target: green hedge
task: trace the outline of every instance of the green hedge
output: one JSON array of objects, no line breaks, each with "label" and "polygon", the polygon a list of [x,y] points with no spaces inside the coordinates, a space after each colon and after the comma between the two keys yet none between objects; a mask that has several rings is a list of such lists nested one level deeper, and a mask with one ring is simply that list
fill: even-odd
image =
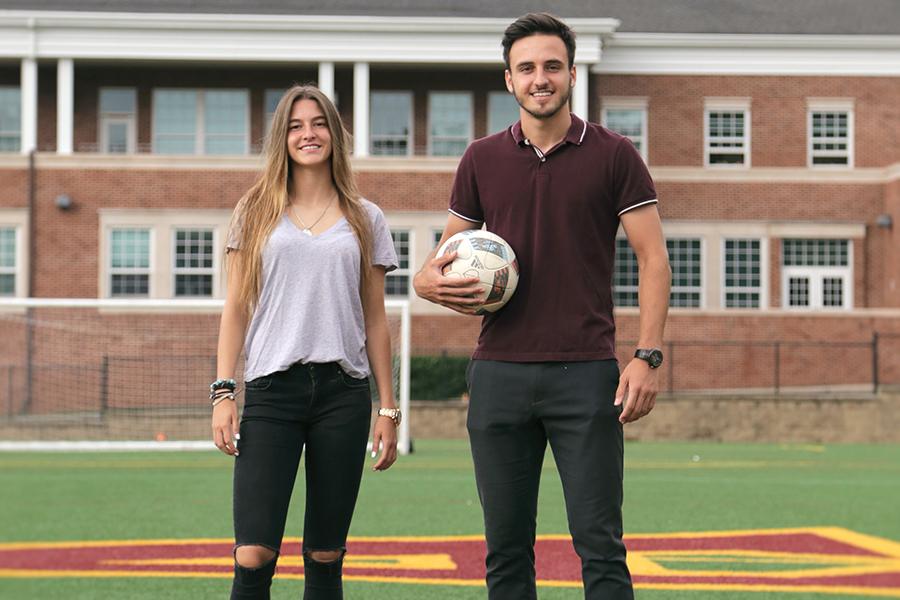
[{"label": "green hedge", "polygon": [[459,399],[467,390],[465,380],[465,372],[469,360],[469,356],[412,356],[410,360],[410,400],[436,400]]}]

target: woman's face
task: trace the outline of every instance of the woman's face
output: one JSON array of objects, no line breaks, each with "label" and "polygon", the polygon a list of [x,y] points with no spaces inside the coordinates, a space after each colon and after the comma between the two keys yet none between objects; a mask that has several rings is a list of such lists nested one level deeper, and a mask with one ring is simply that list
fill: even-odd
[{"label": "woman's face", "polygon": [[288,152],[292,160],[300,166],[315,166],[327,163],[332,151],[331,136],[324,113],[317,102],[311,99],[301,99],[294,102],[289,118],[287,140]]}]

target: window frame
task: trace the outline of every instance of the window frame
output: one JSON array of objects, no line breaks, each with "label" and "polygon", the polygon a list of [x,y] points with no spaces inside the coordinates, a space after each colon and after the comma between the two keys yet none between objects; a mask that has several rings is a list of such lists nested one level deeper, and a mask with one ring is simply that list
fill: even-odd
[{"label": "window frame", "polygon": [[229,229],[232,209],[146,209],[100,208],[98,212],[100,222],[98,234],[99,241],[98,272],[98,298],[111,298],[111,229],[149,229],[151,233],[151,274],[148,299],[164,299],[189,298],[192,296],[176,296],[174,268],[175,262],[175,230],[212,229],[213,236],[212,296],[199,296],[203,299],[220,299],[225,297],[224,245]]},{"label": "window frame", "polygon": [[[751,101],[747,98],[705,98],[704,103],[703,132],[704,140],[703,160],[705,168],[720,169],[749,169],[752,165],[752,124]],[[710,118],[713,113],[743,113],[743,137],[739,139],[743,145],[740,151],[727,148],[712,148],[711,143],[715,140],[711,137]],[[744,160],[740,163],[711,163],[711,154],[742,154]],[[739,138],[722,137],[717,139],[728,141],[734,141]]]},{"label": "window frame", "polygon": [[[763,310],[768,307],[768,285],[769,271],[768,266],[769,260],[768,237],[756,235],[722,235],[720,251],[720,307],[725,311],[744,310],[750,310],[754,311]],[[727,287],[727,245],[728,241],[759,241],[759,274],[760,284],[758,288],[744,287]],[[759,303],[757,307],[727,306],[727,293],[757,293],[759,297]]]},{"label": "window frame", "polygon": [[[601,99],[602,104],[601,113],[601,125],[606,128],[615,131],[608,126],[608,111],[613,110],[630,110],[639,111],[641,114],[641,123],[642,133],[640,141],[641,143],[637,149],[644,160],[645,164],[649,164],[649,124],[648,101],[646,97],[606,97]],[[634,139],[630,136],[627,136],[634,144]]]},{"label": "window frame", "polygon": [[[474,96],[473,92],[469,91],[447,90],[429,90],[427,100],[427,155],[431,156],[453,158],[461,157],[465,150],[474,138],[474,119],[475,115]],[[465,146],[459,155],[453,154],[442,154],[438,155],[434,154],[433,147],[435,137],[432,133],[432,124],[433,114],[431,102],[433,97],[441,94],[446,95],[463,96],[467,97],[469,102],[468,125],[468,131],[465,140]],[[462,136],[437,136],[437,141],[448,141],[452,142],[463,141]]]},{"label": "window frame", "polygon": [[[846,238],[810,237],[811,238],[792,237],[781,239],[781,267],[782,309],[793,312],[850,311],[854,306],[854,238]],[[847,265],[841,266],[786,265],[784,248],[786,240],[800,240],[802,239],[821,239],[843,241],[847,241]],[[823,302],[823,283],[825,278],[838,278],[843,280],[843,306],[825,306]],[[790,278],[807,277],[809,281],[809,294],[810,302],[808,306],[790,306]]]},{"label": "window frame", "polygon": [[[217,227],[210,225],[174,225],[170,228],[171,248],[171,298],[215,298],[217,286],[217,262],[216,257],[218,244]],[[212,233],[212,265],[208,267],[177,267],[178,254],[177,250],[178,244],[177,235],[181,231],[188,232],[192,231],[207,232]],[[210,275],[210,295],[178,295],[177,290],[178,275]]]},{"label": "window frame", "polygon": [[[638,285],[629,285],[621,287],[617,286],[615,280],[617,272],[616,260],[619,256],[619,249],[616,247],[613,264],[612,283],[611,287],[612,291],[613,306],[617,308],[639,308],[639,278],[640,274],[638,269],[637,273],[638,281]],[[635,304],[622,304],[616,301],[616,296],[617,292],[628,293],[635,293]],[[625,242],[627,248],[635,258],[634,265],[637,266],[636,256],[626,235],[616,236],[615,245],[618,246],[620,240]]]},{"label": "window frame", "polygon": [[[154,260],[155,248],[153,227],[143,225],[122,225],[110,227],[106,233],[108,239],[106,263],[107,267],[106,272],[107,279],[106,298],[154,298],[153,274],[155,270]],[[126,230],[146,231],[148,238],[148,267],[113,267],[113,232]],[[145,275],[147,279],[147,295],[142,295],[133,294],[119,295],[113,295],[113,279],[114,275]]]},{"label": "window frame", "polygon": [[[105,86],[98,89],[97,95],[98,119],[98,149],[101,154],[124,154],[118,152],[110,152],[108,148],[109,137],[108,126],[121,123],[126,125],[126,147],[125,154],[134,154],[137,149],[136,131],[137,113],[137,88],[126,86]],[[102,111],[102,95],[105,90],[125,90],[133,93],[133,108],[131,112],[120,112],[114,111],[106,112]]]},{"label": "window frame", "polygon": [[[855,165],[855,103],[853,99],[834,98],[830,99],[822,98],[807,98],[807,167],[813,169],[852,169]],[[846,154],[847,160],[846,164],[835,163],[815,164],[814,160],[818,156],[839,156],[833,153],[838,151],[819,151],[818,155],[814,149],[813,124],[813,117],[815,113],[839,113],[844,111],[847,115],[847,136],[846,141],[847,147]],[[841,138],[831,138],[836,140]]]},{"label": "window frame", "polygon": [[21,273],[23,273],[24,261],[22,255],[24,250],[23,235],[23,228],[20,224],[12,223],[0,222],[0,230],[11,230],[13,234],[13,265],[10,267],[6,267],[0,264],[0,275],[13,275],[13,288],[11,294],[4,294],[0,293],[0,297],[20,297],[24,295],[24,292]]},{"label": "window frame", "polygon": [[[675,286],[675,280],[676,275],[673,269],[670,291],[669,302],[670,308],[689,310],[704,310],[706,307],[706,291],[707,287],[706,274],[707,265],[706,246],[706,241],[703,235],[680,234],[666,237],[666,244],[670,265],[672,264],[671,253],[668,248],[668,242],[680,240],[693,241],[699,241],[699,247],[700,266],[699,279],[699,284],[695,289],[691,286]],[[694,293],[695,291],[698,295],[698,302],[697,306],[674,306],[673,301],[673,294],[678,293]]]},{"label": "window frame", "polygon": [[11,138],[18,138],[18,143],[16,149],[12,150],[0,150],[0,154],[7,153],[20,153],[22,146],[22,128],[21,101],[22,95],[21,86],[13,85],[0,85],[0,91],[5,90],[10,90],[18,93],[19,101],[18,99],[19,110],[18,129],[14,130],[0,130],[0,138],[8,137]]},{"label": "window frame", "polygon": [[[369,93],[369,155],[375,157],[409,157],[414,155],[415,133],[415,93],[411,90],[375,89],[371,89]],[[400,140],[400,136],[383,135],[377,136],[374,134],[373,127],[374,121],[372,112],[374,107],[373,96],[380,93],[389,94],[401,94],[406,95],[409,99],[408,132],[405,137],[407,146],[405,154],[386,154],[375,152],[375,146],[376,138],[379,140]]]},{"label": "window frame", "polygon": [[401,294],[395,294],[389,293],[385,288],[385,296],[388,298],[409,298],[412,293],[412,277],[415,273],[413,268],[415,255],[415,227],[409,226],[391,226],[389,228],[396,252],[397,246],[393,239],[394,233],[407,233],[407,267],[401,267],[402,262],[401,253],[397,250],[398,268],[385,274],[385,285],[386,289],[389,279],[403,276],[407,276],[407,288],[405,293]]},{"label": "window frame", "polygon": [[[166,87],[154,87],[151,91],[151,153],[166,156],[178,156],[183,154],[160,153],[158,146],[157,116],[156,112],[157,92],[164,91],[195,92],[195,123],[193,151],[190,156],[218,157],[239,156],[246,156],[250,154],[251,102],[249,90],[245,88],[188,88]],[[206,152],[207,136],[205,121],[206,112],[205,97],[207,92],[243,92],[246,103],[244,111],[243,151],[237,154],[211,154]]]}]

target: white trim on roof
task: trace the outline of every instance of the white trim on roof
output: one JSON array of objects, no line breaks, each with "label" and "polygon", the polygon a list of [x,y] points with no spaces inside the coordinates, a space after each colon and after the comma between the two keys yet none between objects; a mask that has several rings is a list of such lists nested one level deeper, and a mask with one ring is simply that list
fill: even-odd
[{"label": "white trim on roof", "polygon": [[674,74],[703,75],[707,74],[756,75],[900,76],[900,36],[840,35],[703,34],[616,33],[604,39],[603,61],[591,67],[592,74]]},{"label": "white trim on roof", "polygon": [[[411,17],[197,14],[73,12],[59,11],[0,11],[0,57],[70,58],[80,59],[264,61],[296,63],[300,56],[304,62],[469,63],[497,65],[501,60],[500,39],[510,20],[448,17]],[[591,64],[600,61],[602,37],[615,31],[620,21],[606,18],[581,18],[567,21],[580,34],[576,62]]]}]

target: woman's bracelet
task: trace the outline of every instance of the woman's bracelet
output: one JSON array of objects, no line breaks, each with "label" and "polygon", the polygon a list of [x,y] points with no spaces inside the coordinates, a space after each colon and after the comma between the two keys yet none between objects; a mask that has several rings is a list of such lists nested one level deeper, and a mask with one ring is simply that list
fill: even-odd
[{"label": "woman's bracelet", "polygon": [[231,378],[226,379],[218,379],[209,385],[211,395],[215,391],[219,389],[226,389],[232,392],[236,390],[237,384],[235,380]]},{"label": "woman's bracelet", "polygon": [[235,402],[235,397],[234,393],[228,392],[229,393],[220,394],[216,395],[212,402],[212,407],[216,406],[223,401],[227,399]]},{"label": "woman's bracelet", "polygon": [[227,394],[236,394],[236,387],[222,387],[212,388],[211,387],[209,395],[210,400],[214,400],[217,396]]}]

